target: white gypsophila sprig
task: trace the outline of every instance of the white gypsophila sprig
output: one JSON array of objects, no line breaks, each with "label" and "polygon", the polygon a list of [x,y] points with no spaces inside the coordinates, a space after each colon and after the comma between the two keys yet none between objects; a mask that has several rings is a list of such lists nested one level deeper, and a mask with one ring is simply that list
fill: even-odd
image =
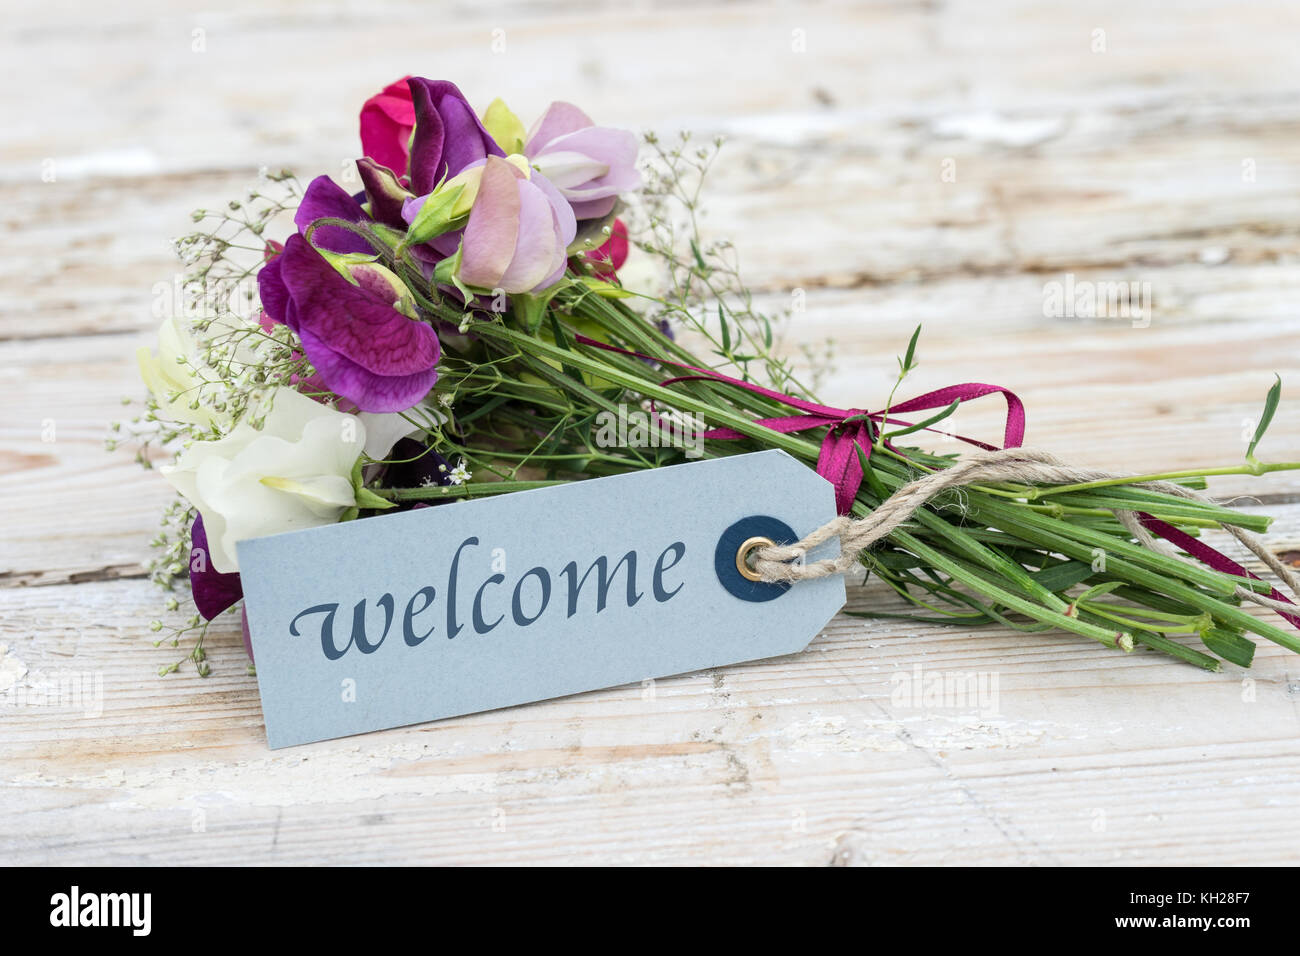
[{"label": "white gypsophila sprig", "polygon": [[[258,426],[268,389],[310,377],[312,368],[295,348],[292,333],[283,326],[262,327],[255,277],[268,252],[262,235],[292,214],[303,193],[296,179],[288,172],[265,174],[244,196],[216,210],[198,210],[191,215],[197,230],[172,242],[185,270],[178,278],[155,285],[155,317],[163,320],[158,354],[143,348],[140,370],[151,390],[141,412],[127,422],[113,422],[105,445],[112,451],[125,441],[136,445],[136,461],[145,468],[174,459],[190,442],[219,440],[241,421]],[[190,531],[196,510],[180,495],[164,511],[159,532],[151,542],[153,554],[147,566],[151,580],[168,593],[160,617],[151,624],[158,645],[178,646],[183,636],[196,636],[187,658],[204,677],[208,671],[202,641],[208,625],[195,615],[190,600],[179,601],[173,593],[175,581],[186,577],[191,556]],[[177,669],[182,660],[159,669],[163,674]]]},{"label": "white gypsophila sprig", "polygon": [[643,165],[644,190],[629,212],[634,245],[662,265],[666,289],[660,308],[650,310],[647,317],[681,324],[709,340],[721,366],[729,367],[744,379],[808,398],[831,371],[831,349],[796,348],[797,364],[782,345],[793,316],[793,307],[766,310],[756,307],[752,291],[742,280],[735,246],[727,239],[706,239],[702,229],[702,194],[704,181],[712,169],[725,140],[719,136],[705,145],[697,145],[689,132],[683,132],[667,143],[652,132],[645,135],[649,162]]}]

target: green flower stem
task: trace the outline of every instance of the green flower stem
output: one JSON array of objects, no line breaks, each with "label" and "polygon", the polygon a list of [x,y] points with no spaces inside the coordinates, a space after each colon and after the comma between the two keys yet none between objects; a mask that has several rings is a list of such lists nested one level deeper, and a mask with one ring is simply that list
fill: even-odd
[{"label": "green flower stem", "polygon": [[[1209,655],[1172,640],[1164,633],[1139,629],[1132,632],[1135,642],[1189,663],[1211,672],[1218,672],[1221,668],[1219,660]],[[1094,616],[1086,612],[1081,612],[1081,617],[1094,620]],[[1106,623],[1104,618],[1096,617],[1096,622],[1100,624]]]},{"label": "green flower stem", "polygon": [[[1183,567],[1174,569],[1178,573],[1168,577],[1116,556],[1118,546],[1107,556],[1107,574],[1162,594],[1211,614],[1216,620],[1248,630],[1291,650],[1300,652],[1300,638],[1265,622],[1240,609],[1185,583],[1187,570],[1200,575],[1201,569],[1161,555],[1165,560]],[[1051,530],[1036,526],[1028,520],[1039,521],[1039,515],[1026,514],[1023,524],[1013,516],[997,519],[998,523],[1016,528],[1027,540],[1035,541],[1041,546],[1079,560],[1091,561],[1091,550],[1087,544],[1055,534]],[[1251,580],[1224,575],[1205,569],[1208,573],[1229,582],[1247,585]],[[1140,548],[1124,542],[1113,541],[1114,546],[1125,545],[1127,550],[1136,550]],[[1212,587],[1211,591],[1222,593],[1222,587]]]},{"label": "green flower stem", "polygon": [[[482,336],[507,341],[521,349],[527,349],[542,357],[569,364],[598,378],[606,380],[671,406],[709,416],[713,422],[740,432],[766,445],[779,448],[803,460],[816,460],[816,446],[803,439],[773,431],[734,411],[714,405],[690,395],[684,390],[671,390],[641,377],[626,372],[610,363],[596,360],[581,352],[561,348],[498,323],[485,323],[476,330]],[[598,404],[612,408],[617,407],[581,386]]]},{"label": "green flower stem", "polygon": [[[1057,551],[1052,542],[1066,533],[1087,544],[1100,548],[1107,554],[1120,554],[1172,575],[1192,581],[1220,594],[1231,594],[1235,586],[1235,579],[1230,582],[1216,571],[1189,564],[1102,532],[1056,521],[1035,513],[1026,506],[1018,506],[988,498],[981,503],[975,493],[966,497],[971,509],[976,509],[970,516],[974,519],[985,511],[1000,518],[1012,518],[1048,533],[1050,542],[1038,541],[1046,548]],[[892,491],[901,485],[896,478],[886,482],[893,485]],[[923,509],[916,514],[933,514]],[[1092,562],[1090,549],[1086,561]]]},{"label": "green flower stem", "polygon": [[1156,633],[1171,631],[1179,633],[1190,633],[1196,630],[1191,625],[1193,618],[1182,622],[1166,622],[1166,626],[1155,626],[1155,622],[1144,622],[1116,612],[1116,606],[1097,602],[1080,601],[1077,605],[1079,611],[1119,624],[1129,630]]},{"label": "green flower stem", "polygon": [[1033,619],[1095,640],[1109,647],[1118,647],[1124,651],[1132,650],[1132,635],[1107,630],[1035,604],[989,582],[969,574],[947,555],[929,546],[907,532],[897,529],[892,535],[900,546],[912,552],[932,566],[1004,606]]},{"label": "green flower stem", "polygon": [[[1168,596],[1128,585],[1111,592],[1114,596],[1142,606],[1144,610],[1148,609],[1169,614],[1177,618],[1196,616],[1197,610],[1190,606],[1174,600]],[[1239,600],[1235,598],[1228,599],[1228,603],[1239,604]]]},{"label": "green flower stem", "polygon": [[[1188,631],[1197,631],[1212,625],[1209,614],[1184,613],[1180,614],[1162,612],[1145,606],[1128,605],[1118,606],[1095,601],[1080,601],[1080,607],[1086,605],[1091,608],[1105,608],[1113,610],[1122,610],[1125,614],[1135,616],[1149,621],[1171,625],[1162,630],[1176,630],[1184,625]],[[1116,589],[1113,595],[1123,589]]]},{"label": "green flower stem", "polygon": [[[1215,659],[1168,640],[1159,628],[1187,629],[1202,618],[1247,630],[1291,648],[1300,643],[1230,603],[1236,585],[1265,588],[1155,552],[1133,543],[1112,510],[1143,510],[1190,531],[1229,524],[1262,529],[1267,519],[1130,485],[1141,480],[1202,481],[1206,474],[1245,473],[1239,468],[1176,473],[1099,483],[1105,494],[1085,486],[1062,498],[1038,501],[1042,489],[1011,484],[965,489],[955,498],[964,504],[961,523],[945,518],[942,499],[919,511],[889,536],[889,543],[919,558],[923,576],[892,572],[868,556],[865,562],[905,598],[942,616],[955,613],[930,605],[910,589],[921,587],[948,604],[969,604],[976,613],[962,612],[960,619],[1001,620],[1016,628],[1058,627],[1110,646],[1131,648],[1134,640],[1201,667],[1214,668]],[[553,343],[544,325],[535,335],[502,320],[477,325],[477,337],[552,386],[574,397],[576,433],[567,425],[566,441],[586,447],[580,426],[595,409],[615,410],[621,391],[706,418],[712,426],[732,428],[749,439],[710,447],[706,456],[740,453],[758,447],[776,447],[811,465],[817,461],[820,443],[760,426],[753,419],[787,411],[779,402],[719,383],[698,380],[665,388],[660,382],[675,372],[626,355],[594,351],[569,339],[574,329],[555,325]],[[1022,564],[1049,566],[1052,553],[1089,563],[1098,547],[1108,556],[1106,579],[1125,582],[1122,596],[1136,607],[1086,602],[1072,610],[1066,597],[1040,584]],[[635,350],[700,367],[700,360],[636,315],[589,293],[575,301],[555,303],[599,327],[610,339]],[[853,512],[868,514],[883,497],[923,472],[949,467],[953,459],[908,449],[905,454],[881,447],[868,465],[872,474],[860,491]],[[596,453],[572,455],[558,447],[537,456],[539,462],[598,461]],[[610,469],[659,465],[659,457],[607,460]],[[1031,627],[1005,618],[999,607],[1035,622]],[[987,607],[963,591],[967,589],[994,603]],[[949,588],[940,573],[964,590]]]},{"label": "green flower stem", "polygon": [[[1021,507],[1029,511],[1058,518],[1069,516],[1104,518],[1113,517],[1113,510],[1107,507],[1086,507],[1057,504],[1027,504],[1019,503]],[[1200,528],[1219,528],[1220,522],[1212,518],[1192,517],[1184,515],[1152,510],[1158,506],[1152,505],[1142,509],[1150,512],[1152,516],[1170,523]],[[1123,510],[1132,510],[1126,506]]]},{"label": "green flower stem", "polygon": [[[676,340],[668,337],[619,300],[609,300],[587,293],[574,308],[586,318],[598,323],[615,337],[645,354],[675,361],[697,368],[704,367],[698,358]],[[719,402],[747,409],[763,417],[787,413],[792,410],[767,397],[719,383],[699,382],[682,383],[685,387],[698,389],[702,394],[716,397]],[[649,376],[650,370],[638,359],[606,352],[610,360],[620,359],[637,363]],[[662,378],[662,370],[653,370],[654,382]],[[683,368],[679,374],[692,374]],[[674,369],[668,377],[678,374]]]},{"label": "green flower stem", "polygon": [[1141,644],[1192,664],[1210,672],[1219,672],[1221,668],[1220,662],[1211,656],[1187,647],[1162,635],[1143,631],[1139,631],[1134,634],[1135,640]]},{"label": "green flower stem", "polygon": [[1036,582],[1022,566],[995,552],[958,528],[950,524],[935,512],[922,508],[913,513],[913,518],[927,529],[943,538],[957,550],[1002,577],[1012,582],[1048,608],[1063,613],[1068,604],[1057,595]]},{"label": "green flower stem", "polygon": [[572,483],[564,480],[536,480],[534,481],[513,481],[483,482],[444,486],[432,485],[413,488],[386,488],[370,489],[378,496],[393,501],[414,501],[482,497],[555,486]]},{"label": "green flower stem", "polygon": [[1189,520],[1202,527],[1229,524],[1258,533],[1267,531],[1273,520],[1266,516],[1255,515],[1210,504],[1188,500],[1184,503],[1168,496],[1143,498],[1114,495],[1090,494],[1083,495],[1055,496],[1052,501],[1068,506],[1082,507],[1086,501],[1088,506],[1108,510],[1140,510],[1167,516],[1162,520]]},{"label": "green flower stem", "polygon": [[1034,498],[1128,484],[1235,475],[1247,475],[1258,476],[1277,471],[1300,470],[1300,462],[1278,463],[1251,462],[1237,466],[1165,472],[1117,479],[1107,479],[1073,484],[1029,489],[1029,498]]},{"label": "green flower stem", "polygon": [[[1046,514],[1061,516],[1070,514],[1106,517],[1115,509],[1153,512],[1158,509],[1167,521],[1177,524],[1190,523],[1199,527],[1216,528],[1223,524],[1231,524],[1261,533],[1267,530],[1273,520],[1269,517],[1252,515],[1206,502],[1180,498],[1148,489],[1122,486],[1122,482],[1145,481],[1143,477],[1113,481],[1105,484],[1112,490],[1106,495],[1072,495],[1069,501],[1040,505],[1024,505]],[[1007,483],[996,486],[970,485],[967,490],[1009,499],[1033,501],[1043,489]],[[947,465],[929,466],[878,444],[876,449],[896,460],[931,473]],[[1067,486],[1057,486],[1049,490],[1058,493]]]},{"label": "green flower stem", "polygon": [[1024,508],[1017,508],[992,499],[977,503],[979,517],[993,517],[989,523],[1011,532],[1010,522],[1015,533],[1023,535],[1031,528],[1039,544],[1055,550],[1055,544],[1066,535],[1085,546],[1092,546],[1085,552],[1086,557],[1076,553],[1073,557],[1092,562],[1091,548],[1101,548],[1109,562],[1117,556],[1175,578],[1192,582],[1220,595],[1232,595],[1236,583],[1215,571],[1185,562],[1113,536],[1075,525],[1063,524]]}]

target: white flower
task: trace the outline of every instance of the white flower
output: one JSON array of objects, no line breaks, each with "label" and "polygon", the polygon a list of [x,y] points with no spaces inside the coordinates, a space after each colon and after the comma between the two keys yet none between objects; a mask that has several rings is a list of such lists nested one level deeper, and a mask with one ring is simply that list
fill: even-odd
[{"label": "white flower", "polygon": [[365,453],[369,459],[376,461],[386,459],[397,442],[403,438],[424,434],[430,429],[447,422],[446,416],[422,402],[404,412],[388,413],[357,412],[357,416],[366,427]]},{"label": "white flower", "polygon": [[463,459],[451,470],[448,478],[452,485],[462,485],[468,483],[472,478],[472,472],[469,471]]},{"label": "white flower", "polygon": [[363,450],[368,458],[378,461],[387,458],[396,443],[403,438],[418,431],[402,413],[379,413],[359,412],[356,417],[365,425],[366,439]]},{"label": "white flower", "polygon": [[[191,368],[194,350],[189,334],[175,319],[169,318],[161,324],[158,335],[159,347],[157,356],[147,347],[143,346],[136,351],[141,377],[157,401],[159,416],[169,421],[194,424],[205,428],[222,421],[222,416],[215,414],[200,397],[197,387],[204,382]],[[193,410],[190,406],[198,398],[200,402],[199,408]]]},{"label": "white flower", "polygon": [[260,431],[243,421],[227,436],[217,441],[195,442],[183,451],[175,464],[159,469],[166,479],[200,510],[208,540],[211,566],[222,572],[238,571],[235,542],[265,535],[332,524],[357,502],[350,476],[366,442],[365,426],[360,420],[313,401],[290,388],[275,388],[270,394],[271,406]]}]

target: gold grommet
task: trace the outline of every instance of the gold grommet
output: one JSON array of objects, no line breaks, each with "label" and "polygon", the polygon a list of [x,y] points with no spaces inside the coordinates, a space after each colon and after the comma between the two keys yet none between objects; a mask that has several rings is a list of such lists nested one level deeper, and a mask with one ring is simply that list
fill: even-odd
[{"label": "gold grommet", "polygon": [[759,548],[775,546],[775,542],[768,537],[760,536],[754,536],[744,541],[737,550],[736,559],[737,571],[746,579],[753,582],[761,582],[763,579],[758,572],[749,566],[748,559],[751,553]]}]

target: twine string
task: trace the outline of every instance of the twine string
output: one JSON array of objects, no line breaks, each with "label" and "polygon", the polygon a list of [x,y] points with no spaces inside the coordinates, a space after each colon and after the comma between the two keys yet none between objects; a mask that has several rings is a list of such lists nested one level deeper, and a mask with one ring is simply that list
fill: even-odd
[{"label": "twine string", "polygon": [[[1129,476],[1064,464],[1053,456],[1038,450],[1016,447],[973,454],[950,467],[915,480],[903,486],[868,515],[859,519],[841,514],[793,544],[764,547],[753,551],[751,567],[769,583],[806,581],[845,573],[857,566],[860,555],[899,526],[917,510],[945,491],[980,483],[1009,482],[1034,485],[1055,485],[1121,479]],[[1134,511],[1113,509],[1114,515],[1142,546],[1193,565],[1200,563],[1153,535],[1149,525],[1162,523]],[[1266,565],[1294,595],[1300,597],[1300,576],[1271,553],[1257,536],[1231,524],[1222,527]],[[1270,598],[1238,585],[1236,596],[1293,618],[1299,609],[1277,592]],[[1133,486],[1212,504],[1209,498],[1183,486],[1169,482],[1137,482]],[[838,536],[842,550],[837,558],[807,561],[810,550]]]}]

